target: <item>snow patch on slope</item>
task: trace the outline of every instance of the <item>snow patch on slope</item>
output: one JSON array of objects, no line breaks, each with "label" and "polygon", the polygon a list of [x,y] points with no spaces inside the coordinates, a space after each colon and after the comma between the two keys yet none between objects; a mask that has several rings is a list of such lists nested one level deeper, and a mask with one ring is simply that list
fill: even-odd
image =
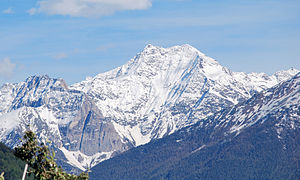
[{"label": "snow patch on slope", "polygon": [[67,163],[68,163],[73,166],[77,167],[83,171],[85,171],[89,168],[91,168],[101,162],[110,158],[111,158],[112,155],[114,151],[110,152],[105,152],[97,153],[91,156],[88,156],[79,151],[69,151],[63,147],[62,147],[60,148],[59,148],[64,154],[67,159]]},{"label": "snow patch on slope", "polygon": [[1,142],[3,138],[5,138],[8,133],[13,129],[19,125],[21,121],[19,117],[19,112],[22,111],[22,108],[15,110],[8,113],[4,114],[1,116],[0,117],[0,125],[1,123],[0,130],[0,140]]},{"label": "snow patch on slope", "polygon": [[144,135],[141,132],[141,127],[140,129],[139,125],[133,126],[135,127],[125,126],[119,125],[118,123],[114,122],[113,123],[113,124],[115,128],[119,135],[125,139],[129,139],[132,142],[134,142],[135,146],[139,146],[148,143],[151,139],[151,138],[150,134]]}]

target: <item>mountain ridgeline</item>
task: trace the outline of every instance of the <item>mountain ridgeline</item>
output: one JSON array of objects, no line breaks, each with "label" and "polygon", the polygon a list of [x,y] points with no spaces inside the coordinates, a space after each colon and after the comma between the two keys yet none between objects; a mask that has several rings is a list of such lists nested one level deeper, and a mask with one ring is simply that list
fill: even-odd
[{"label": "mountain ridgeline", "polygon": [[[51,78],[47,75],[41,76],[31,76],[23,82],[12,84],[4,84],[0,89],[0,141],[12,148],[20,143],[19,138],[23,136],[24,131],[29,128],[36,133],[40,141],[52,140],[52,147],[56,152],[59,163],[67,170],[73,172],[83,171],[135,147],[163,138],[176,132],[178,134],[182,129],[192,125],[198,125],[203,129],[205,124],[209,127],[214,135],[213,137],[203,136],[203,142],[217,144],[223,137],[225,132],[232,136],[260,122],[263,115],[274,110],[270,104],[261,107],[257,105],[252,107],[241,104],[247,102],[251,104],[255,97],[260,98],[259,93],[268,92],[268,89],[288,81],[300,71],[293,68],[286,71],[280,71],[270,76],[263,73],[253,73],[233,72],[191,46],[187,45],[164,48],[148,45],[126,64],[110,71],[90,77],[83,81],[69,86],[61,79]],[[284,98],[277,102],[279,109],[283,103]],[[292,108],[299,109],[297,105],[287,107],[287,111]],[[220,114],[220,112],[226,112],[233,107],[237,107],[226,114]],[[300,97],[294,97],[286,100],[291,102]],[[261,99],[261,105],[269,99]],[[261,95],[261,97],[271,97],[268,95]],[[290,123],[291,128],[297,125]],[[213,131],[216,127],[219,131]],[[291,121],[287,119],[287,124]]]},{"label": "mountain ridgeline", "polygon": [[300,179],[300,173],[300,73],[291,79],[268,90],[255,95],[251,98],[238,104],[232,108],[226,109],[191,126],[183,128],[169,136],[151,142],[145,145],[135,148],[93,167],[90,175],[91,179]]}]

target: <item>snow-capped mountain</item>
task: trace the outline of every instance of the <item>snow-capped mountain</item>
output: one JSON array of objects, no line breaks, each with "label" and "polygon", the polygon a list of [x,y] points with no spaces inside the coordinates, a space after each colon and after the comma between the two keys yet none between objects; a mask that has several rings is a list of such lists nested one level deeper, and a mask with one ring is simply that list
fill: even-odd
[{"label": "snow-capped mountain", "polygon": [[254,73],[248,74],[240,72],[233,72],[222,66],[215,60],[208,57],[194,48],[188,45],[176,46],[169,48],[163,48],[147,45],[144,50],[126,64],[109,72],[102,74],[71,86],[71,88],[85,92],[91,97],[102,111],[103,115],[115,122],[115,126],[120,135],[130,139],[136,145],[147,143],[150,139],[162,137],[175,131],[183,127],[194,123],[201,119],[213,114],[225,107],[231,106],[250,97],[256,92],[269,88],[287,79],[296,74],[298,70],[292,69],[276,73],[272,76],[269,76],[264,73]]},{"label": "snow-capped mountain", "polygon": [[215,121],[219,121],[218,127],[223,127],[230,126],[230,133],[239,134],[241,130],[251,126],[255,124],[262,124],[266,121],[272,120],[271,124],[274,124],[274,130],[275,128],[279,139],[281,139],[283,131],[290,130],[295,130],[300,128],[300,73],[297,73],[294,77],[262,92],[256,94],[246,101],[237,105],[237,106],[232,108],[228,113],[224,113]]},{"label": "snow-capped mountain", "polygon": [[256,94],[249,99],[239,103],[231,108],[227,108],[207,118],[201,120],[196,124],[181,129],[170,135],[136,148],[134,148],[120,155],[93,167],[90,175],[90,179],[130,179],[299,179],[300,120],[300,72],[296,76],[271,88]]},{"label": "snow-capped mountain", "polygon": [[2,110],[3,114],[0,118],[1,125],[0,132],[0,140],[12,147],[18,144],[21,137],[24,131],[29,128],[35,131],[40,140],[44,141],[48,139],[52,141],[53,145],[57,150],[62,151],[65,156],[65,160],[72,165],[84,170],[85,168],[111,157],[110,156],[115,152],[127,150],[129,147],[124,139],[120,138],[118,134],[114,129],[113,123],[104,119],[101,112],[89,97],[85,93],[75,90],[69,90],[63,79],[52,79],[47,76],[33,76],[28,78],[25,82],[13,85],[5,84],[2,89],[1,97],[5,101],[6,97],[10,102],[10,107],[4,103]]},{"label": "snow-capped mountain", "polygon": [[0,140],[12,147],[16,145],[27,125],[36,132],[41,140],[49,139],[53,142],[53,146],[63,154],[66,162],[83,170],[132,147],[147,143],[151,140],[168,135],[183,127],[193,124],[225,108],[230,107],[250,97],[255,93],[273,86],[292,77],[299,71],[295,69],[278,72],[271,76],[261,73],[254,73],[248,74],[240,72],[233,72],[226,68],[189,45],[176,46],[169,48],[163,48],[147,45],[144,50],[124,65],[111,71],[96,76],[68,87],[62,79],[53,79],[46,76],[36,76],[30,77],[24,82],[16,84],[6,84],[0,88]]}]

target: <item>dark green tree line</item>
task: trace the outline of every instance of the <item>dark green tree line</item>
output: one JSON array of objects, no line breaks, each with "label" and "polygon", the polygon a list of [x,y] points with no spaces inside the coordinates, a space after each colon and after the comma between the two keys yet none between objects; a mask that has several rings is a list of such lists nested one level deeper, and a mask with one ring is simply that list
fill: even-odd
[{"label": "dark green tree line", "polygon": [[55,153],[50,151],[47,145],[43,143],[39,144],[36,137],[35,133],[31,131],[26,131],[21,146],[15,148],[15,155],[27,163],[30,167],[27,174],[34,174],[35,179],[44,180],[50,179],[57,180],[89,180],[88,173],[84,172],[77,176],[77,175],[70,174],[66,172],[60,167],[59,167],[55,161]]}]

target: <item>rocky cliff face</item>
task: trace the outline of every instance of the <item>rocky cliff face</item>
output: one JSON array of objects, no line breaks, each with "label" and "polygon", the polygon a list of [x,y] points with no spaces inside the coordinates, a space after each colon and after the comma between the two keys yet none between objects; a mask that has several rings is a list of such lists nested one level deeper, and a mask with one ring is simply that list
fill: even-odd
[{"label": "rocky cliff face", "polygon": [[[63,151],[67,161],[71,164],[83,169],[90,166],[91,161],[96,163],[108,158],[115,152],[121,152],[126,150],[133,145],[120,138],[114,127],[112,122],[105,120],[100,110],[88,96],[82,92],[68,89],[66,83],[61,79],[52,79],[47,76],[34,76],[27,79],[25,82],[9,86],[5,84],[4,88],[10,87],[14,87],[15,97],[11,101],[11,105],[3,108],[5,113],[0,118],[3,125],[0,129],[1,135],[1,140],[11,147],[15,146],[20,142],[19,139],[26,129],[31,129],[36,132],[40,140],[44,141],[48,139],[52,142],[55,149]],[[72,155],[73,151],[76,155]],[[89,156],[96,155],[91,158]]]},{"label": "rocky cliff face", "polygon": [[99,152],[123,151],[127,150],[129,148],[125,145],[129,142],[124,141],[120,138],[118,134],[115,130],[112,122],[105,120],[103,116],[100,111],[95,104],[86,97],[84,97],[88,99],[86,99],[81,106],[75,118],[68,124],[65,136],[66,138],[63,144],[68,144],[68,150],[75,151],[79,150],[81,152],[89,156],[93,155]]},{"label": "rocky cliff face", "polygon": [[184,127],[198,122],[225,108],[230,107],[250,97],[256,92],[269,88],[295,75],[298,71],[294,69],[279,72],[271,76],[261,73],[254,73],[248,74],[240,72],[233,72],[226,68],[189,45],[176,46],[169,48],[163,48],[147,45],[144,50],[126,64],[120,67],[68,87],[62,79],[54,79],[47,76],[31,76],[26,81],[16,84],[6,84],[0,88],[0,140],[12,147],[17,144],[24,131],[29,128],[35,131],[42,142],[48,139],[53,142],[53,146],[61,155],[64,161],[83,170],[113,156],[117,153],[125,151],[132,147],[147,143],[153,139],[164,137]]}]

